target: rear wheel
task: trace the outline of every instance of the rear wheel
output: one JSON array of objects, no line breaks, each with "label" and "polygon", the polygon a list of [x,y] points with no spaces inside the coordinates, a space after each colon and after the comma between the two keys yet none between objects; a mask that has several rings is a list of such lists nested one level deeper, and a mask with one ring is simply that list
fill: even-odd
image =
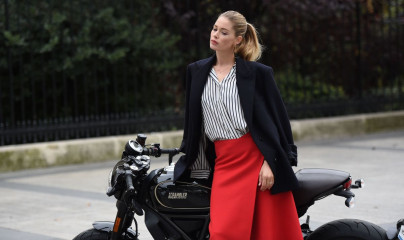
[{"label": "rear wheel", "polygon": [[108,240],[109,236],[109,233],[104,231],[100,231],[95,229],[90,229],[83,232],[76,236],[73,240]]},{"label": "rear wheel", "polygon": [[351,219],[343,219],[330,222],[323,225],[314,231],[306,240],[387,240],[386,231],[382,228],[372,223],[366,221]]}]

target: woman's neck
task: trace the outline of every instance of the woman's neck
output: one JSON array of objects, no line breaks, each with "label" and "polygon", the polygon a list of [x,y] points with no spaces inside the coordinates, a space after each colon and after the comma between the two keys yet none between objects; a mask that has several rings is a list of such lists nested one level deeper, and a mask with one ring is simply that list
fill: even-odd
[{"label": "woman's neck", "polygon": [[220,66],[233,65],[235,61],[235,56],[233,52],[220,52],[216,51],[216,66]]}]

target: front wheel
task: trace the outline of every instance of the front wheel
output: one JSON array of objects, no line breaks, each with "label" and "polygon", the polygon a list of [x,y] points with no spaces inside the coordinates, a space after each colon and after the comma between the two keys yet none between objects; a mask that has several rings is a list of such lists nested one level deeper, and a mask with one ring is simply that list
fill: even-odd
[{"label": "front wheel", "polygon": [[307,240],[387,240],[386,231],[382,228],[372,223],[366,221],[351,219],[344,219],[340,220],[336,220],[325,224],[320,227],[310,234]]},{"label": "front wheel", "polygon": [[76,236],[73,240],[108,240],[109,236],[109,233],[104,231],[100,231],[95,229],[90,229],[83,232]]}]

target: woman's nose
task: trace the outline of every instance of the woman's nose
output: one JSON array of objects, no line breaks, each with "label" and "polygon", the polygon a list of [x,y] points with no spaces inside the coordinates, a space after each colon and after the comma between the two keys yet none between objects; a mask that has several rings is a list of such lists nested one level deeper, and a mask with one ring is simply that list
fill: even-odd
[{"label": "woman's nose", "polygon": [[218,36],[218,31],[217,31],[213,33],[214,38],[216,38],[217,40]]}]

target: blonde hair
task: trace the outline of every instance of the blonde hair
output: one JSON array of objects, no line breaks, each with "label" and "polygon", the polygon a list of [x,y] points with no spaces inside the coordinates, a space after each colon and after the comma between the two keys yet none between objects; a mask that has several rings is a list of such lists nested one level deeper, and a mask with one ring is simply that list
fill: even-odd
[{"label": "blonde hair", "polygon": [[236,37],[241,36],[243,37],[242,41],[236,46],[234,50],[235,54],[246,60],[250,61],[254,61],[258,60],[261,56],[262,52],[262,46],[259,42],[258,38],[258,34],[255,28],[252,24],[248,23],[243,15],[236,11],[227,11],[219,15],[219,17],[223,16],[230,20],[233,24],[233,28],[235,32]]}]

